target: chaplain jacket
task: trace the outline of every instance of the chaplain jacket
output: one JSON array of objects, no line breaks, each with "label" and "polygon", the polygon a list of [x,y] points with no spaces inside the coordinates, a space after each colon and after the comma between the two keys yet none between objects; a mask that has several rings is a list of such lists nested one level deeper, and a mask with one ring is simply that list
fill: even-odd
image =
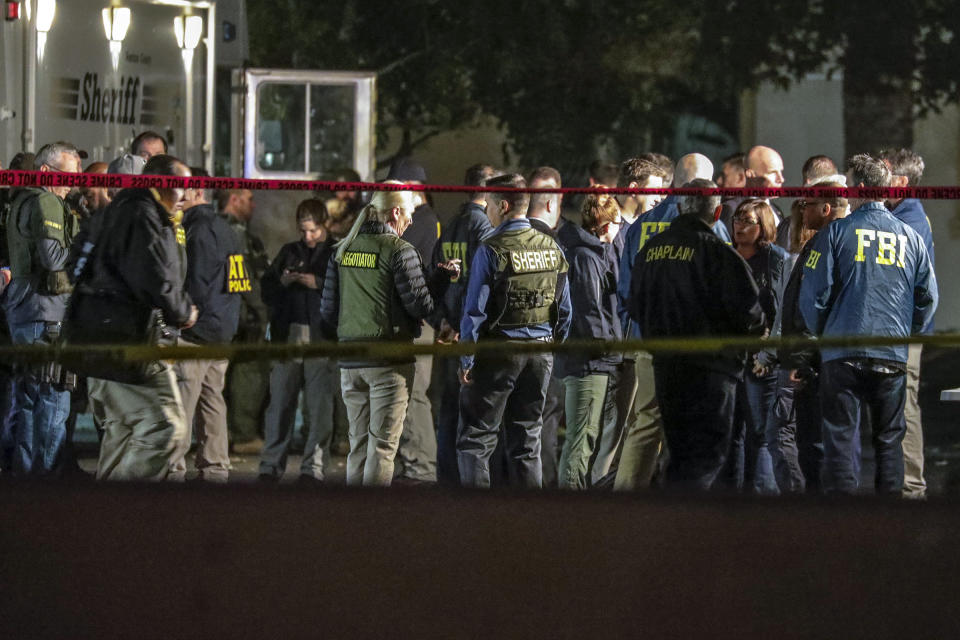
[{"label": "chaplain jacket", "polygon": [[[651,210],[639,216],[629,226],[624,236],[619,278],[618,291],[621,305],[620,314],[625,333],[634,338],[640,338],[639,327],[631,321],[626,311],[625,302],[630,293],[633,268],[638,254],[648,240],[667,229],[679,215],[679,201],[677,196],[668,196]],[[726,244],[732,244],[724,224],[715,224],[712,231]]]},{"label": "chaplain jacket", "polygon": [[[702,221],[691,215],[678,216],[669,228],[647,242],[637,256],[632,275],[631,292],[627,302],[629,315],[639,326],[644,338],[658,338],[712,336],[730,336],[763,333],[764,321],[757,288],[746,262]],[[680,355],[689,364],[738,376],[743,372],[743,354],[725,353]],[[655,353],[655,360],[679,355]]]},{"label": "chaplain jacket", "polygon": [[[868,202],[846,217],[832,222],[819,234],[805,263],[799,303],[807,327],[814,335],[907,337],[925,328],[932,317],[938,302],[937,284],[929,256],[920,236],[907,225],[897,219],[880,202]],[[862,346],[822,350],[822,361],[855,358],[867,358],[891,362],[907,363],[908,345],[890,346]]]}]

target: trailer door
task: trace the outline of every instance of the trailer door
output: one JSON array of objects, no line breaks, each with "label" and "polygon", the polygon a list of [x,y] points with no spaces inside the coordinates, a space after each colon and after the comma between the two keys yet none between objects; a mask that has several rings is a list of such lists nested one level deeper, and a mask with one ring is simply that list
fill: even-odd
[{"label": "trailer door", "polygon": [[[348,167],[355,169],[363,179],[372,179],[375,167],[375,74],[364,73],[288,70],[246,69],[235,73],[234,82],[242,83],[235,95],[242,96],[242,140],[236,140],[242,148],[242,173],[246,178],[315,179],[336,170]],[[239,172],[238,159],[239,153],[234,153],[234,172]]]}]

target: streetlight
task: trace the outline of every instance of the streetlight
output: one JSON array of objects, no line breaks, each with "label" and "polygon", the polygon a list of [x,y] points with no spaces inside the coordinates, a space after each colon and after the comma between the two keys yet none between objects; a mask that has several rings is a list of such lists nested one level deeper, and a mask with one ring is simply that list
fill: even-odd
[{"label": "streetlight", "polygon": [[190,72],[192,65],[193,53],[200,41],[203,30],[203,20],[201,16],[193,15],[182,15],[174,18],[174,26],[176,39],[181,52],[186,70]]},{"label": "streetlight", "polygon": [[36,25],[37,35],[37,53],[38,61],[42,64],[44,56],[45,46],[47,39],[47,35],[51,28],[55,16],[56,8],[56,0],[38,0],[37,5]]},{"label": "streetlight", "polygon": [[105,34],[109,42],[109,46],[112,64],[114,72],[118,70],[122,44],[131,22],[131,9],[124,7],[110,7],[102,9],[102,18]]}]

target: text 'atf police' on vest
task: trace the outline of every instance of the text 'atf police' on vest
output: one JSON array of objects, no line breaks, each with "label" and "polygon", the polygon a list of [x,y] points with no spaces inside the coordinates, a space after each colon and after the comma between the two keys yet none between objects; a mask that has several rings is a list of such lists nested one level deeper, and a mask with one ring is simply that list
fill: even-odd
[{"label": "text 'atf police' on vest", "polygon": [[560,264],[560,260],[559,251],[555,249],[544,249],[540,250],[532,250],[510,251],[510,257],[512,269],[516,273],[524,273],[556,270]]},{"label": "text 'atf police' on vest", "polygon": [[245,266],[242,254],[234,254],[229,256],[229,267],[227,279],[227,293],[244,293],[252,291],[250,278]]}]

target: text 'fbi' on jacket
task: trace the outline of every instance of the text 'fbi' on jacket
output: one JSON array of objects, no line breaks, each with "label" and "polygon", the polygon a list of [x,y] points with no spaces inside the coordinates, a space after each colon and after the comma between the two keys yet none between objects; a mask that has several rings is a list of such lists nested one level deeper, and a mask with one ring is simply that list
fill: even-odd
[{"label": "text 'fbi' on jacket", "polygon": [[546,271],[557,271],[561,263],[560,251],[556,249],[530,249],[530,250],[509,251],[512,269],[516,273],[524,273]]},{"label": "text 'fbi' on jacket", "polygon": [[366,252],[346,251],[341,258],[340,266],[343,267],[367,269],[377,269],[379,255],[376,253]]},{"label": "text 'fbi' on jacket", "polygon": [[450,242],[446,241],[441,243],[441,248],[444,260],[449,261],[455,259],[461,259],[461,270],[459,274],[450,277],[450,282],[457,282],[462,277],[466,277],[468,268],[467,253],[467,242]]},{"label": "text 'fbi' on jacket", "polygon": [[252,291],[251,281],[247,270],[244,263],[244,258],[242,254],[233,254],[228,256],[229,266],[227,277],[227,293],[244,293]]},{"label": "text 'fbi' on jacket", "polygon": [[645,262],[651,262],[661,260],[691,261],[696,250],[692,247],[686,246],[662,245],[648,249],[645,258]]}]

